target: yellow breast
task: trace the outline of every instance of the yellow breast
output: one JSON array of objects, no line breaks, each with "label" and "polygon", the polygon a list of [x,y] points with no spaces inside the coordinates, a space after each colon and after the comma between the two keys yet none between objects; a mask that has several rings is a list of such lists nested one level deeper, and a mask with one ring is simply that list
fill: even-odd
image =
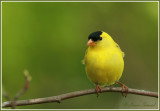
[{"label": "yellow breast", "polygon": [[120,49],[114,46],[110,46],[112,47],[102,48],[95,48],[89,47],[86,53],[84,61],[86,66],[85,69],[86,69],[86,73],[89,79],[96,84],[103,86],[105,86],[113,84],[120,79],[121,76],[123,71],[124,65],[123,57],[122,53]]}]

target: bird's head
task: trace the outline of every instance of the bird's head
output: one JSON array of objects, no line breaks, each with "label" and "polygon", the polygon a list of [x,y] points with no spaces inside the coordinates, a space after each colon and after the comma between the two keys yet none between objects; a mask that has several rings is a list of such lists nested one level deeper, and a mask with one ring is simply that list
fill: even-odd
[{"label": "bird's head", "polygon": [[105,32],[101,31],[97,31],[92,33],[91,33],[88,38],[88,41],[87,46],[94,47],[94,46],[99,47],[97,46],[103,47],[101,46],[106,46],[110,45],[110,43],[114,40]]},{"label": "bird's head", "polygon": [[102,40],[103,38],[101,36],[103,32],[101,31],[98,31],[91,33],[88,38],[88,41],[87,45],[90,46],[94,46],[98,43],[97,42]]},{"label": "bird's head", "polygon": [[103,35],[102,37],[103,33],[102,31],[98,31],[91,33],[88,38],[88,41],[87,46],[96,46],[97,44],[98,43],[103,40],[104,36]]}]

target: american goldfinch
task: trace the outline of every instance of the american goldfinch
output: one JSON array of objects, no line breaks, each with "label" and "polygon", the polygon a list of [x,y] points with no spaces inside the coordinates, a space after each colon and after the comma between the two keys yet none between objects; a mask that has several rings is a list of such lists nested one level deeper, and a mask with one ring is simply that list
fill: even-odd
[{"label": "american goldfinch", "polygon": [[124,87],[127,95],[128,87],[121,83],[119,80],[121,78],[124,67],[124,59],[123,61],[124,54],[121,50],[119,46],[112,38],[112,37],[105,32],[101,31],[96,31],[98,32],[91,33],[88,38],[88,44],[87,42],[88,48],[85,54],[84,61],[86,73],[88,77],[96,86],[95,88],[98,96],[100,91],[102,91],[101,87],[108,86],[113,85],[111,84],[117,83],[121,85],[122,87],[122,96],[123,94]]}]

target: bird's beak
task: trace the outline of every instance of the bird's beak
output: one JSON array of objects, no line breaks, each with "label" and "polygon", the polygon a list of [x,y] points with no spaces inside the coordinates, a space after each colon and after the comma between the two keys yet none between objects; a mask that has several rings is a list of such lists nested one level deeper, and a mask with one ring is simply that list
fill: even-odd
[{"label": "bird's beak", "polygon": [[87,44],[87,46],[95,46],[96,45],[94,41],[91,39],[90,38]]}]

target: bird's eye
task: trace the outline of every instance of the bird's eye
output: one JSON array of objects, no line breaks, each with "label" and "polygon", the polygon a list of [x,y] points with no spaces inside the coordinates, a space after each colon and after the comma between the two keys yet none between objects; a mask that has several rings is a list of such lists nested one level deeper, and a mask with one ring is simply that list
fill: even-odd
[{"label": "bird's eye", "polygon": [[99,40],[102,40],[102,38],[101,36]]}]

